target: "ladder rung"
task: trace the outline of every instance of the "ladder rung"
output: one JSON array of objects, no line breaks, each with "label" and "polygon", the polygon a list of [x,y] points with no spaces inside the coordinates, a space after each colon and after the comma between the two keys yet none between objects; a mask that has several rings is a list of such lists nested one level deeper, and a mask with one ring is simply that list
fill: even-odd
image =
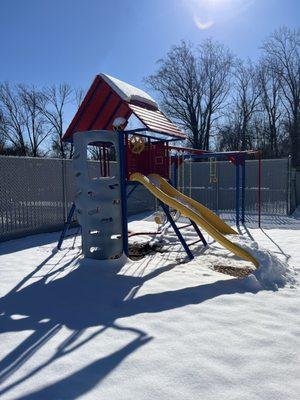
[{"label": "ladder rung", "polygon": [[189,245],[187,246],[191,246],[199,242],[203,242],[201,241],[203,240],[199,239],[195,241],[190,243],[186,243]]},{"label": "ladder rung", "polygon": [[192,224],[188,224],[180,227],[178,227],[179,230],[182,229],[192,226]]}]

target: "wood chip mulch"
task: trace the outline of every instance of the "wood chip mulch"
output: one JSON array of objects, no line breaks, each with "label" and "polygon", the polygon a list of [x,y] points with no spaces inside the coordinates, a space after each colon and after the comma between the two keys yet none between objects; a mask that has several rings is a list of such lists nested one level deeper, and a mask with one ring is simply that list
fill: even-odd
[{"label": "wood chip mulch", "polygon": [[235,277],[239,279],[243,279],[253,273],[253,269],[246,267],[241,268],[237,267],[224,266],[220,265],[216,265],[211,268],[214,270],[221,273]]},{"label": "wood chip mulch", "polygon": [[129,258],[133,260],[139,260],[145,257],[146,255],[153,254],[156,252],[162,252],[162,244],[157,243],[153,244],[147,243],[131,243],[133,244],[129,244]]},{"label": "wood chip mulch", "polygon": [[[153,254],[156,252],[163,252],[163,245],[158,243],[151,244],[149,243],[130,243],[129,246],[129,258],[133,260],[140,260],[146,256],[146,255]],[[253,269],[246,267],[241,268],[237,267],[233,267],[221,265],[215,265],[211,268],[218,272],[235,277],[239,279],[243,279],[253,273]]]}]

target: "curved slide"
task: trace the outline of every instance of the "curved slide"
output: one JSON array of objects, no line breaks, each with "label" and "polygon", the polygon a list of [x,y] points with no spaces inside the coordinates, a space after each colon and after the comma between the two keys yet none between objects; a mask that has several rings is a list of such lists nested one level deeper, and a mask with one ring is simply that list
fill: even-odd
[{"label": "curved slide", "polygon": [[260,263],[248,252],[228,239],[223,235],[230,234],[238,234],[221,219],[209,209],[192,199],[178,191],[163,178],[156,174],[151,174],[147,177],[139,173],[135,173],[130,176],[130,180],[137,181],[142,184],[155,196],[165,204],[181,212],[182,215],[192,220],[209,234],[213,238],[228,250],[245,260],[252,262],[257,269]]}]

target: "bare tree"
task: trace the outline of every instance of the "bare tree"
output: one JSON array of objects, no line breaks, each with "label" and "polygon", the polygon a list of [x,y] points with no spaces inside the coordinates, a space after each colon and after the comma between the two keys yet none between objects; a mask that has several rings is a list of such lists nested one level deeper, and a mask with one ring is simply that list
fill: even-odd
[{"label": "bare tree", "polygon": [[262,135],[266,140],[264,144],[264,149],[266,149],[269,156],[279,158],[279,148],[280,142],[282,142],[285,131],[283,128],[282,117],[282,94],[280,81],[277,74],[272,65],[269,65],[266,59],[262,59],[259,64],[258,77],[258,83],[260,91],[261,107],[263,123],[262,126]]},{"label": "bare tree", "polygon": [[6,143],[7,141],[5,137],[3,131],[4,133],[4,119],[3,114],[1,108],[0,110],[0,154],[5,154],[6,147]]},{"label": "bare tree", "polygon": [[41,106],[41,111],[48,122],[52,130],[53,150],[58,157],[65,158],[72,158],[72,148],[63,142],[62,139],[64,133],[65,113],[65,108],[68,103],[72,101],[72,91],[71,86],[65,83],[57,86],[55,85],[48,87],[43,90],[43,94],[44,104],[42,108]]},{"label": "bare tree", "polygon": [[222,120],[220,125],[218,126],[217,149],[220,151],[232,151],[238,149],[240,146],[240,115],[234,107],[230,107]]},{"label": "bare tree", "polygon": [[290,152],[292,159],[294,165],[300,165],[300,30],[291,30],[285,27],[283,27],[274,32],[264,43],[263,48],[265,57],[274,70],[281,85],[282,93],[283,105],[286,111],[288,123],[290,143]]},{"label": "bare tree", "polygon": [[77,108],[79,108],[83,100],[85,95],[85,91],[81,88],[77,88],[76,90],[75,88],[75,94],[74,98],[75,106],[76,104]]},{"label": "bare tree", "polygon": [[24,129],[26,133],[26,136],[29,142],[29,150],[31,156],[36,157],[45,155],[45,149],[44,152],[41,148],[45,141],[49,136],[51,132],[51,127],[47,124],[42,112],[44,104],[43,98],[43,94],[33,86],[30,87],[25,85],[20,84],[18,87],[18,95],[20,99],[21,111]]},{"label": "bare tree", "polygon": [[208,149],[210,145],[210,141],[215,123],[220,116],[225,104],[226,99],[230,89],[230,77],[233,60],[231,53],[222,45],[209,39],[203,42],[196,50],[189,44],[183,41],[181,44],[172,48],[164,59],[158,61],[159,67],[157,72],[146,79],[147,84],[153,89],[159,93],[161,102],[164,110],[179,123],[182,127],[188,131],[192,145],[196,148]]},{"label": "bare tree", "polygon": [[22,156],[26,156],[28,152],[26,141],[24,133],[24,122],[22,112],[22,105],[19,97],[15,87],[11,87],[8,83],[2,83],[0,86],[0,101],[1,117],[0,132],[3,139],[9,143],[17,154]]},{"label": "bare tree", "polygon": [[250,129],[253,116],[258,109],[260,92],[259,91],[257,76],[257,72],[255,67],[249,59],[246,63],[239,60],[237,63],[235,71],[235,90],[233,106],[236,114],[235,118],[237,141],[237,149],[244,150],[252,147],[252,140],[251,129]]}]

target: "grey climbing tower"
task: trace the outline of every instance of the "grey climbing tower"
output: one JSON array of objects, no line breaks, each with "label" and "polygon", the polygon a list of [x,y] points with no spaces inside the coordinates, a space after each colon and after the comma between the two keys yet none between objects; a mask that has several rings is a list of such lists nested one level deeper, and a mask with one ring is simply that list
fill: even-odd
[{"label": "grey climbing tower", "polygon": [[122,219],[121,196],[119,167],[114,171],[113,176],[92,178],[90,177],[89,170],[91,166],[87,159],[87,153],[88,145],[99,142],[111,143],[115,148],[117,167],[119,164],[119,150],[118,133],[111,131],[89,131],[74,134],[74,156],[73,163],[76,187],[75,202],[77,210],[79,223],[82,228],[82,251],[85,257],[101,260],[108,260],[117,259],[121,257],[123,253],[122,234]]}]

